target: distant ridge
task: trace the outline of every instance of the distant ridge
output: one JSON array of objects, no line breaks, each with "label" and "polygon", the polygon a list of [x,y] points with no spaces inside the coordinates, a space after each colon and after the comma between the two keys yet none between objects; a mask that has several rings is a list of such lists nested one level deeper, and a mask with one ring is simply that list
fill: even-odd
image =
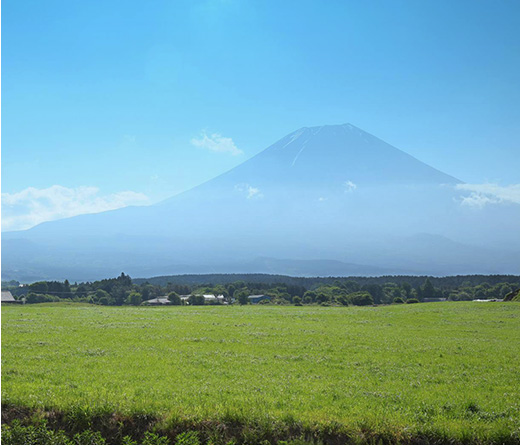
[{"label": "distant ridge", "polygon": [[486,282],[492,286],[502,282],[520,283],[520,275],[464,275],[437,277],[433,276],[399,275],[389,275],[369,277],[350,276],[336,277],[295,277],[282,275],[264,274],[185,274],[183,275],[161,276],[157,277],[132,279],[133,283],[140,284],[149,283],[153,285],[165,286],[169,283],[176,285],[222,285],[240,281],[250,283],[269,284],[284,283],[288,285],[300,285],[310,289],[313,285],[326,284],[332,284],[336,281],[352,280],[360,285],[371,284],[382,284],[392,282],[399,285],[406,281],[413,287],[421,286],[428,277],[434,286],[440,287],[444,281],[449,280],[453,286],[461,286],[466,281],[471,287]]}]

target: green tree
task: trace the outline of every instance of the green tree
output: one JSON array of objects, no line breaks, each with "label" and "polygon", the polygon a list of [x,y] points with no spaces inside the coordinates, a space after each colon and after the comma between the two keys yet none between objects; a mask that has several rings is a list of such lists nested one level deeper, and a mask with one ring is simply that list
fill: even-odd
[{"label": "green tree", "polygon": [[94,294],[94,299],[96,302],[100,302],[102,300],[100,299],[106,298],[106,302],[108,302],[110,298],[110,297],[109,293],[108,293],[102,289],[98,289]]},{"label": "green tree", "polygon": [[336,298],[337,302],[341,304],[341,305],[348,306],[349,304],[349,299],[348,295],[346,295],[342,294]]},{"label": "green tree", "polygon": [[412,286],[407,282],[403,282],[401,285],[401,287],[405,294],[406,299],[407,298],[411,297],[412,293]]},{"label": "green tree", "polygon": [[373,300],[376,304],[378,304],[382,303],[385,298],[385,294],[382,287],[380,285],[376,284],[367,284],[362,287],[361,290],[367,292],[372,296]]},{"label": "green tree", "polygon": [[360,291],[361,287],[360,286],[357,282],[350,280],[348,281],[347,281],[343,284],[343,288],[348,292],[346,293],[351,293],[355,292]]},{"label": "green tree", "polygon": [[172,305],[181,305],[182,303],[182,301],[180,297],[177,293],[173,292],[171,292],[170,294],[169,292],[168,298]]},{"label": "green tree", "polygon": [[500,284],[498,290],[498,297],[503,298],[509,293],[513,290],[509,284]]},{"label": "green tree", "polygon": [[116,301],[107,294],[106,296],[103,296],[99,299],[98,303],[101,305],[114,305]]},{"label": "green tree", "polygon": [[72,297],[72,295],[69,281],[67,280],[64,281],[63,290],[63,298],[68,298]]},{"label": "green tree", "polygon": [[302,298],[298,296],[294,296],[292,300],[295,306],[302,306]]},{"label": "green tree", "polygon": [[423,289],[420,285],[416,287],[415,292],[416,295],[418,300],[422,300],[424,296]]},{"label": "green tree", "polygon": [[423,298],[427,298],[436,297],[437,295],[436,291],[431,282],[429,278],[427,278],[422,288],[423,296]]},{"label": "green tree", "polygon": [[347,296],[352,303],[353,305],[360,306],[374,305],[374,300],[371,294],[367,292],[360,291],[360,292],[353,293]]},{"label": "green tree", "polygon": [[303,303],[308,304],[312,304],[313,302],[312,297],[307,295],[304,295],[303,299]]},{"label": "green tree", "polygon": [[36,282],[30,285],[29,286],[30,291],[34,293],[37,293],[44,294],[48,292],[48,286],[47,282],[43,281],[39,282]]},{"label": "green tree", "polygon": [[32,292],[30,292],[25,296],[26,300],[26,303],[30,304],[35,303],[39,303],[43,302],[42,295],[36,294]]},{"label": "green tree", "polygon": [[244,289],[240,290],[236,290],[234,294],[234,298],[237,300],[240,305],[245,305],[250,303],[249,300],[248,295],[250,294]]},{"label": "green tree", "polygon": [[319,293],[316,297],[316,301],[321,304],[322,303],[326,302],[330,299],[329,298],[325,293]]},{"label": "green tree", "polygon": [[205,300],[203,295],[199,295],[191,294],[188,299],[188,303],[191,305],[203,305],[205,304]]},{"label": "green tree", "polygon": [[464,291],[456,291],[449,294],[449,300],[456,301],[468,301],[472,300],[472,296],[466,292]]},{"label": "green tree", "polygon": [[303,296],[303,302],[307,304],[313,303],[316,299],[316,293],[313,291],[306,291]]},{"label": "green tree", "polygon": [[136,292],[131,292],[127,298],[126,301],[127,304],[137,306],[141,304],[142,300],[142,296],[140,293]]}]

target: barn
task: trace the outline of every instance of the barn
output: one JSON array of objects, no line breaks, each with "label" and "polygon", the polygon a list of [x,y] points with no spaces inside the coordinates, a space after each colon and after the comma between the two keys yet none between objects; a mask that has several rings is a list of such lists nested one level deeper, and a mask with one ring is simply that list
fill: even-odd
[{"label": "barn", "polygon": [[19,301],[15,300],[13,296],[10,291],[1,291],[1,303],[19,303]]}]

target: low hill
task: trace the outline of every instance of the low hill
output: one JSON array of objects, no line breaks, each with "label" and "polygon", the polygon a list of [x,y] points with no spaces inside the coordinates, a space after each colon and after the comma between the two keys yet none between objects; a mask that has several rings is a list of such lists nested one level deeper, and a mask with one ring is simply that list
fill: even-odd
[{"label": "low hill", "polygon": [[389,275],[370,277],[351,276],[347,277],[294,277],[282,275],[264,274],[185,274],[181,275],[162,276],[147,278],[138,278],[131,280],[138,285],[149,283],[153,285],[165,286],[169,283],[181,285],[222,285],[240,281],[248,283],[273,284],[281,283],[289,285],[299,285],[309,289],[316,285],[325,284],[332,284],[336,281],[354,281],[360,285],[371,284],[381,285],[391,282],[399,285],[405,282],[413,287],[422,286],[428,277],[435,287],[458,287],[463,285],[474,286],[486,283],[492,286],[501,283],[520,283],[520,275],[465,275],[441,277],[406,275]]}]

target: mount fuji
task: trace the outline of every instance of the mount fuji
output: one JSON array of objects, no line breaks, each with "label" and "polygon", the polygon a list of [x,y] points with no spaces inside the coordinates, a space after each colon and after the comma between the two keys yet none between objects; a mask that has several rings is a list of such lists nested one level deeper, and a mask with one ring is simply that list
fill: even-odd
[{"label": "mount fuji", "polygon": [[257,272],[300,275],[457,274],[484,273],[520,273],[520,242],[518,238],[519,205],[493,204],[477,209],[462,205],[461,191],[456,188],[462,181],[438,170],[350,124],[300,128],[233,169],[201,185],[152,206],[131,207],[44,223],[25,231],[3,233],[2,256],[2,279],[32,280],[47,279],[89,280],[117,275],[122,271],[133,276],[222,272],[234,273]]}]

